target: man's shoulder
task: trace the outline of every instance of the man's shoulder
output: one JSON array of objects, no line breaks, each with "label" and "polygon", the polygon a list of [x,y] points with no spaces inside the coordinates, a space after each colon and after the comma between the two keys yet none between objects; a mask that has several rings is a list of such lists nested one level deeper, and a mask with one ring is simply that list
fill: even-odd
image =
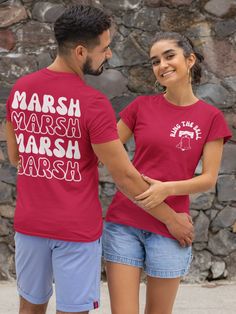
[{"label": "man's shoulder", "polygon": [[86,101],[86,103],[91,103],[96,104],[97,102],[111,105],[110,101],[107,96],[100,91],[93,87],[89,85],[85,85],[82,92],[85,97]]},{"label": "man's shoulder", "polygon": [[28,81],[28,82],[37,77],[40,75],[41,75],[41,70],[37,70],[39,71],[32,72],[25,75],[17,79],[17,80],[14,85],[16,86],[16,85],[24,83]]}]

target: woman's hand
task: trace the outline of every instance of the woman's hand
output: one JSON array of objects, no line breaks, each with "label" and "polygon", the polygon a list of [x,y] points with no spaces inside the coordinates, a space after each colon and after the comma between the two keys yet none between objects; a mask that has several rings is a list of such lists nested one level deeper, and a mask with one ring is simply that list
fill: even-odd
[{"label": "woman's hand", "polygon": [[135,197],[135,203],[139,206],[147,210],[151,209],[157,206],[161,203],[170,195],[168,189],[168,185],[164,182],[152,179],[144,175],[142,175],[143,179],[148,183],[151,185],[150,186],[146,191],[139,195]]}]

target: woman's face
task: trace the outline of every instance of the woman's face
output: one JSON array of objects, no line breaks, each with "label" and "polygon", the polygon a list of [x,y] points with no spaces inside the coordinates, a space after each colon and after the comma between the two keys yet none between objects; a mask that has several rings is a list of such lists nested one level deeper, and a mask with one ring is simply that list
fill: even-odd
[{"label": "woman's face", "polygon": [[183,53],[183,49],[177,46],[174,40],[160,40],[154,44],[151,48],[150,53],[150,58],[154,74],[158,82],[163,86],[170,87],[177,84],[189,84],[189,74],[190,68],[194,65],[195,61],[195,55],[193,54],[186,58]]}]

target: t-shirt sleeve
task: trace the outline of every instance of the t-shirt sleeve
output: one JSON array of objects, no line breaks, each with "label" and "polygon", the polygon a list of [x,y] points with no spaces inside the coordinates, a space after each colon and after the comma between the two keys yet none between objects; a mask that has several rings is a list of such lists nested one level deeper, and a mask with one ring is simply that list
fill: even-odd
[{"label": "t-shirt sleeve", "polygon": [[140,98],[141,97],[138,97],[122,110],[119,114],[119,115],[122,120],[129,128],[132,132],[134,130],[136,122],[138,109],[139,108]]},{"label": "t-shirt sleeve", "polygon": [[117,130],[115,113],[109,101],[106,97],[102,95],[97,95],[99,96],[94,97],[92,101],[90,102],[86,111],[86,125],[88,129],[90,140],[92,144],[99,144],[115,140],[119,138]]},{"label": "t-shirt sleeve", "polygon": [[207,142],[222,138],[224,139],[224,143],[230,139],[232,135],[232,134],[226,122],[222,112],[218,112],[215,116],[212,122],[210,130],[208,135],[206,141]]}]

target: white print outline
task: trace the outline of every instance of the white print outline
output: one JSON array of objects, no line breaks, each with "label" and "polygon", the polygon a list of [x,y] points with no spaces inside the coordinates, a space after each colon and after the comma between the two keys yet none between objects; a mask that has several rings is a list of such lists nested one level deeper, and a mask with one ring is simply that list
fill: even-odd
[{"label": "white print outline", "polygon": [[78,162],[69,160],[64,163],[62,160],[55,160],[54,162],[50,162],[49,158],[43,157],[39,157],[41,158],[37,159],[32,156],[28,156],[30,157],[25,159],[21,154],[20,156],[20,162],[21,166],[18,172],[18,175],[24,175],[32,177],[43,177],[49,179],[53,179],[64,180],[69,182],[73,181],[76,182],[80,182],[82,179]]},{"label": "white print outline", "polygon": [[11,114],[11,120],[15,125],[14,129],[16,130],[26,131],[30,133],[41,134],[46,134],[62,136],[66,136],[70,138],[81,138],[81,133],[79,119],[77,118],[71,118],[67,119],[64,117],[59,117],[54,119],[49,115],[42,115],[40,121],[38,117],[35,113],[31,113],[26,124],[26,116],[24,112],[19,112],[13,111]]},{"label": "white print outline", "polygon": [[[17,89],[14,94],[13,100],[11,106],[14,109],[18,109],[38,112],[55,114],[56,112],[60,115],[65,115],[77,117],[81,117],[80,104],[79,99],[74,99],[72,98],[68,99],[62,96],[57,98],[56,101],[52,95],[46,95],[40,96],[36,93],[33,93],[28,103],[27,102],[27,96],[25,91],[20,93]],[[67,106],[65,103],[63,102],[67,102]]]},{"label": "white print outline", "polygon": [[[33,177],[43,177],[49,179],[54,179],[78,182],[82,180],[78,161],[81,157],[78,139],[82,138],[79,118],[81,117],[80,104],[80,100],[72,98],[68,99],[62,96],[55,99],[52,95],[40,95],[33,93],[28,99],[25,91],[22,92],[16,91],[11,105],[12,109],[11,117],[16,133],[16,138],[20,155],[20,162],[21,166],[18,174]],[[54,114],[59,114],[60,116],[56,118],[53,117]],[[49,157],[53,157],[60,158],[55,160]],[[27,155],[22,156],[23,153]]]},{"label": "white print outline", "polygon": [[201,137],[202,132],[199,126],[193,122],[189,121],[180,121],[182,122],[178,123],[171,129],[170,136],[176,138],[176,137],[180,137],[180,142],[175,146],[182,151],[192,150],[191,149],[191,140],[195,140],[197,141],[202,138]]}]

